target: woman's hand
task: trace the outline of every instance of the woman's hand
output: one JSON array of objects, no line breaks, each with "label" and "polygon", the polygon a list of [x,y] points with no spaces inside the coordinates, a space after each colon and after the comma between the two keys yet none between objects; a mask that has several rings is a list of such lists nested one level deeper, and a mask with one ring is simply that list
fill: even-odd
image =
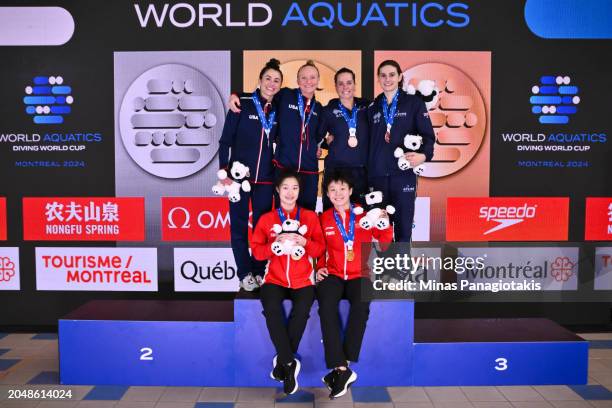
[{"label": "woman's hand", "polygon": [[307,243],[307,239],[303,236],[299,234],[295,233],[292,234],[292,238],[296,244],[300,246],[305,247]]},{"label": "woman's hand", "polygon": [[321,157],[322,153],[322,149],[323,148],[319,147],[318,146],[316,154],[316,158],[319,159]]},{"label": "woman's hand", "polygon": [[316,282],[320,282],[326,278],[329,275],[328,270],[328,269],[324,267],[325,268],[320,268],[316,273]]},{"label": "woman's hand", "polygon": [[329,146],[333,141],[334,139],[334,136],[331,134],[328,134],[326,137],[326,141]]},{"label": "woman's hand", "polygon": [[239,97],[234,94],[233,93],[230,97],[229,102],[229,107],[231,111],[235,113],[239,113],[241,111],[240,106],[240,101]]},{"label": "woman's hand", "polygon": [[413,152],[407,152],[405,155],[405,159],[409,161],[411,166],[412,167],[416,167],[425,162],[426,158],[425,154]]}]

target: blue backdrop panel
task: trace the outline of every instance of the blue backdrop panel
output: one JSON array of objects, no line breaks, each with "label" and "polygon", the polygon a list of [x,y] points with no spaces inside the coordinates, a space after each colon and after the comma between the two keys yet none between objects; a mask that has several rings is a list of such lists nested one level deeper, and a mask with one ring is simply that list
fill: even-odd
[{"label": "blue backdrop panel", "polygon": [[234,331],[233,323],[219,322],[132,321],[100,320],[59,320],[60,379],[62,384],[87,384],[197,386],[205,385],[218,386],[232,384],[234,373],[233,351]]}]

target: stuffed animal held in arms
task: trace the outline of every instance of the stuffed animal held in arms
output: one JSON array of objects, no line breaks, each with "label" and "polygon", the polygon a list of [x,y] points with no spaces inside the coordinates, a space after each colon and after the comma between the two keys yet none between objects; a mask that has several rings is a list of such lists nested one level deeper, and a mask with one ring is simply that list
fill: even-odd
[{"label": "stuffed animal held in arms", "polygon": [[[224,169],[220,169],[217,173],[219,180],[212,188],[213,193],[217,195],[223,195],[227,190],[229,201],[235,203],[240,201],[240,190],[247,192],[251,191],[251,186],[247,178],[249,177],[249,168],[243,164],[237,161],[235,161],[231,164],[229,173]],[[231,182],[227,182],[228,178]]]},{"label": "stuffed animal held in arms", "polygon": [[[299,245],[293,240],[286,240],[282,242],[272,242],[271,249],[274,254],[278,256],[287,255],[291,255],[293,260],[298,260],[302,258],[306,252],[304,247]],[[281,225],[277,224],[273,224],[272,230],[278,235],[285,233],[295,233],[303,236],[307,233],[308,229],[307,225],[300,225],[299,221],[291,219],[286,219]]]},{"label": "stuffed animal held in arms", "polygon": [[394,151],[394,155],[398,160],[398,167],[402,170],[407,170],[412,168],[414,173],[417,175],[421,175],[425,171],[425,166],[422,164],[415,167],[412,167],[409,161],[405,157],[405,153],[412,152],[417,152],[422,145],[422,136],[408,134],[404,136],[403,145],[398,146]]},{"label": "stuffed animal held in arms", "polygon": [[364,195],[366,204],[365,208],[359,207],[354,208],[355,215],[359,215],[366,211],[366,215],[359,220],[359,225],[364,229],[368,230],[373,227],[375,227],[380,230],[388,228],[390,224],[388,218],[381,218],[384,209],[389,215],[395,214],[395,208],[391,205],[385,205],[383,202],[383,195],[381,191],[372,191]]}]

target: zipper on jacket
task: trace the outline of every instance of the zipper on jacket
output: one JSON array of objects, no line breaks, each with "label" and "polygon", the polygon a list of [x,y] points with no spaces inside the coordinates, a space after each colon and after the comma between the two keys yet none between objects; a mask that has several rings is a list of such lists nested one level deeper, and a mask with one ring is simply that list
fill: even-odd
[{"label": "zipper on jacket", "polygon": [[264,129],[262,125],[262,129],[260,139],[260,146],[258,158],[257,163],[257,168],[255,178],[255,183],[259,182],[258,181],[258,177],[260,166],[260,162],[263,146],[263,139]]},{"label": "zipper on jacket", "polygon": [[290,267],[290,255],[286,255],[287,257],[287,258],[286,277],[288,285],[288,288],[291,288],[291,284],[289,271]]},{"label": "zipper on jacket", "polygon": [[347,271],[347,252],[346,245],[343,245],[344,251],[344,280],[348,280]]}]

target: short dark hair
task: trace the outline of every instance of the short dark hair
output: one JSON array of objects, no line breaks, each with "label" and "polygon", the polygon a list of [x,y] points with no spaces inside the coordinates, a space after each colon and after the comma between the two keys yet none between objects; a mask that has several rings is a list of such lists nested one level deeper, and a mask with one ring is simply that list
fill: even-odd
[{"label": "short dark hair", "polygon": [[259,75],[259,79],[262,79],[265,73],[269,70],[273,70],[278,72],[279,73],[281,78],[281,83],[283,79],[283,74],[281,70],[280,69],[280,61],[276,59],[272,58],[266,64],[261,70]]},{"label": "short dark hair", "polygon": [[[378,65],[377,71],[377,75],[380,75],[380,70],[385,66],[391,66],[395,68],[396,68],[398,75],[402,75],[402,70],[400,65],[397,61],[393,60],[386,60],[382,62]],[[402,79],[399,83],[399,89],[403,89],[403,82],[404,78],[402,78]]]},{"label": "short dark hair", "polygon": [[337,169],[335,169],[325,178],[323,188],[323,193],[327,193],[329,186],[332,182],[340,183],[344,183],[348,185],[351,189],[355,186],[351,176],[345,171]]},{"label": "short dark hair", "polygon": [[355,74],[351,69],[344,67],[342,68],[341,68],[335,73],[334,78],[334,83],[337,83],[337,79],[339,75],[346,73],[347,73],[351,74],[352,78],[355,83],[356,79]]},{"label": "short dark hair", "polygon": [[277,177],[274,185],[276,189],[280,188],[280,186],[283,182],[284,181],[289,178],[295,178],[297,181],[301,191],[302,187],[302,183],[300,175],[296,172],[292,170],[286,169],[281,171],[279,175]]}]

